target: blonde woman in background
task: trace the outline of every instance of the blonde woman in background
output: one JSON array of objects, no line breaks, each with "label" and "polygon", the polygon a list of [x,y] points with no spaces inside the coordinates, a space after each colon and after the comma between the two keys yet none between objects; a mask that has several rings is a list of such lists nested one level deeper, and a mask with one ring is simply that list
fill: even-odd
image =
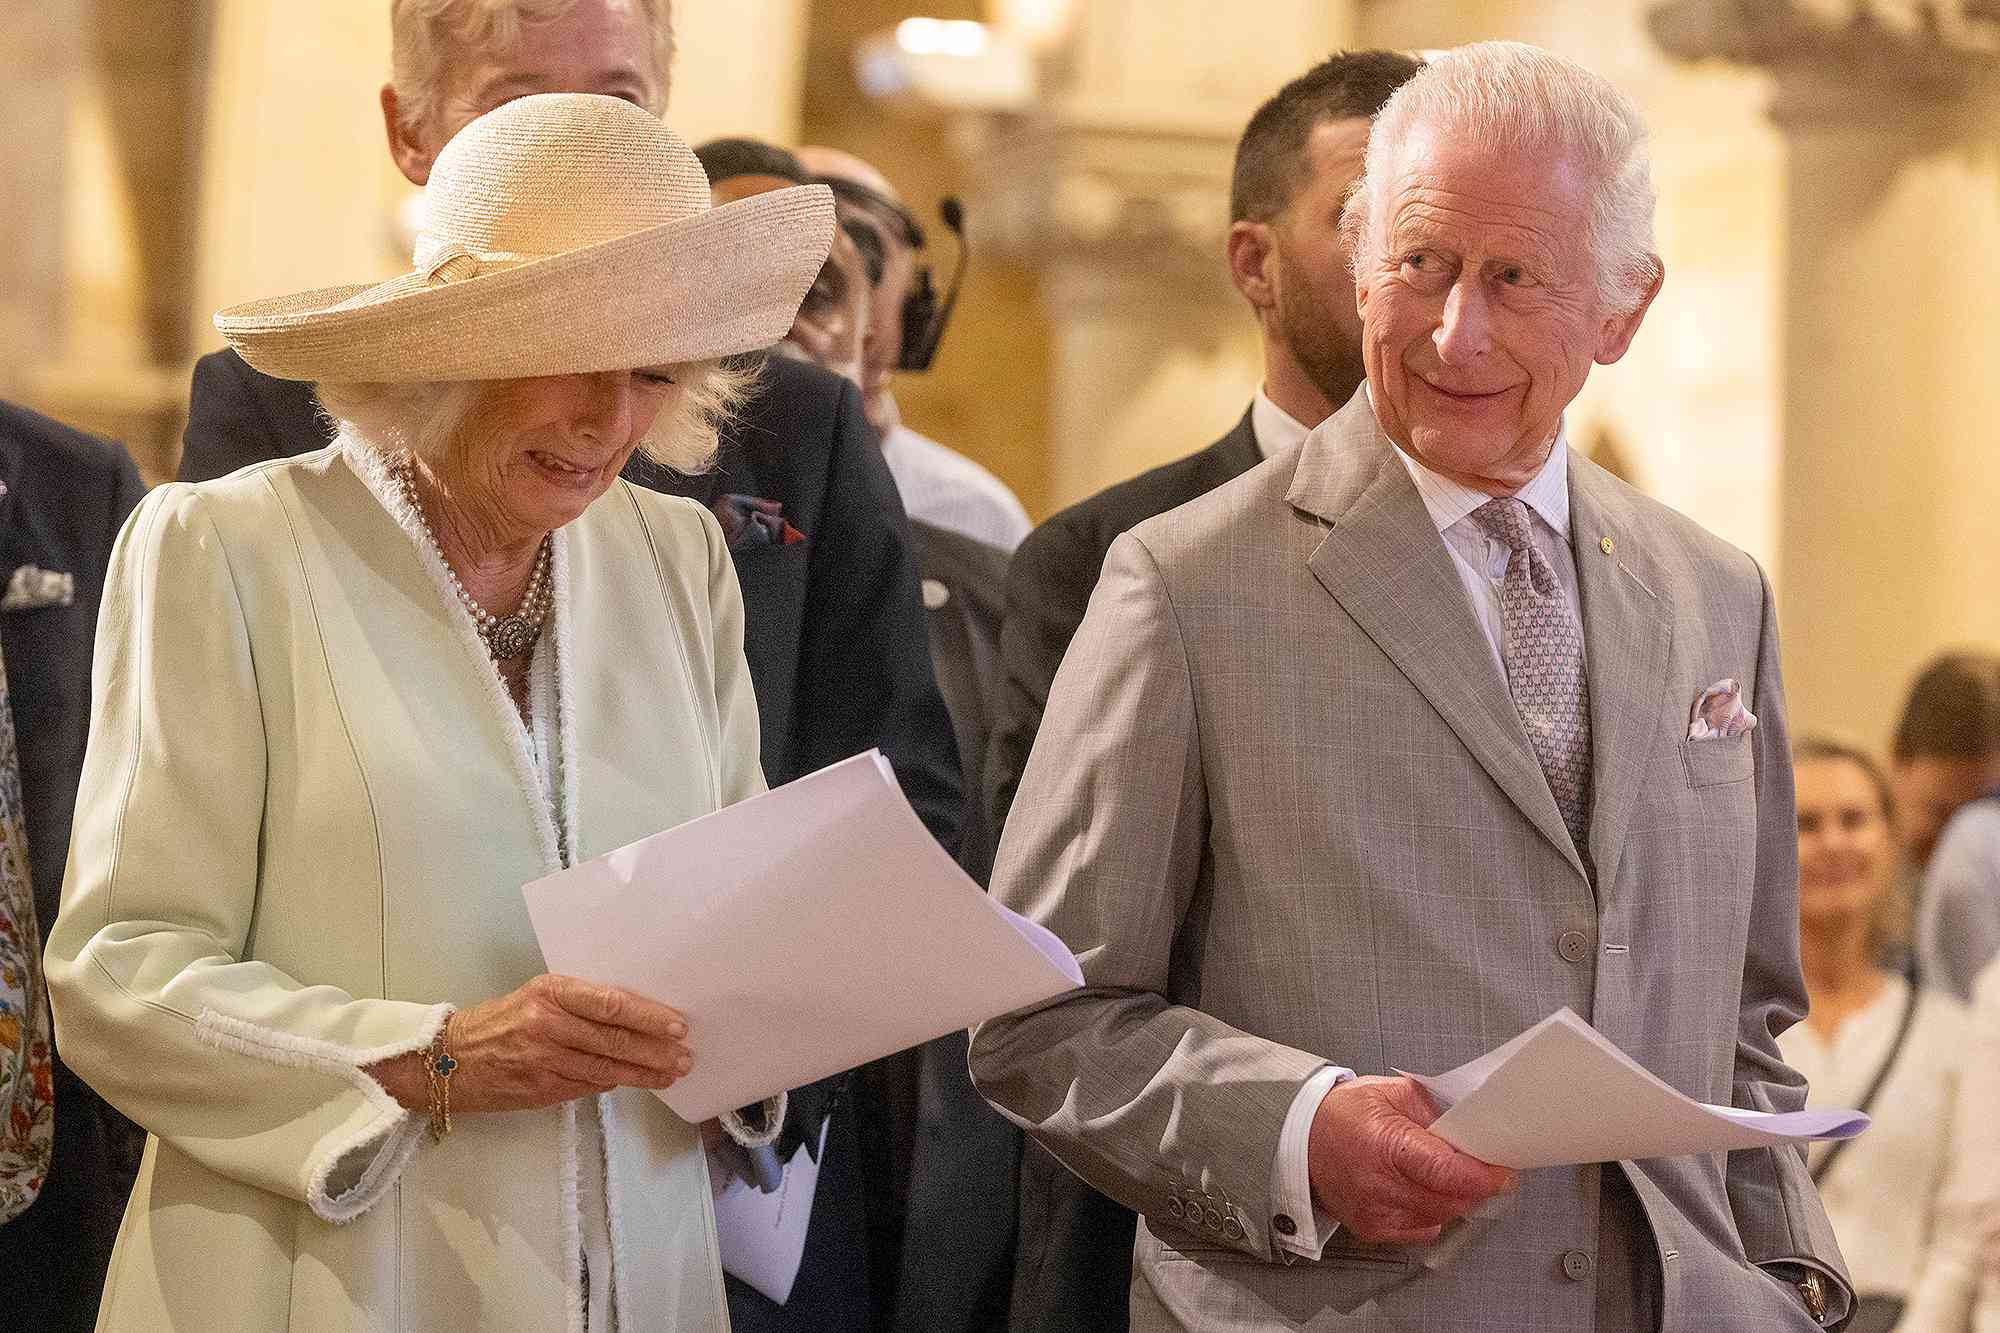
[{"label": "blonde woman in background", "polygon": [[1809,1106],[1863,1106],[1875,1117],[1869,1132],[1846,1144],[1814,1144],[1809,1161],[1854,1280],[1859,1306],[1848,1333],[1963,1330],[1972,1296],[1971,1269],[1937,1246],[1939,1198],[1954,1153],[1953,1119],[1967,1030],[1965,1011],[1954,999],[1911,984],[1893,964],[1904,948],[1892,799],[1886,776],[1875,760],[1855,745],[1809,736],[1793,747],[1797,799],[1801,960],[1811,1003],[1808,1018],[1778,1037],[1783,1058],[1809,1080]]}]

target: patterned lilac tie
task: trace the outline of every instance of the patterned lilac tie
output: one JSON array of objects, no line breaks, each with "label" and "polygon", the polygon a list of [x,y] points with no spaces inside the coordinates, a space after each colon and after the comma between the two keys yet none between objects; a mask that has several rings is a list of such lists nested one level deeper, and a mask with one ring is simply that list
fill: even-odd
[{"label": "patterned lilac tie", "polygon": [[1553,567],[1532,542],[1530,510],[1519,498],[1505,497],[1488,501],[1471,513],[1481,530],[1510,549],[1501,598],[1506,645],[1504,654],[1513,701],[1576,848],[1587,855],[1591,766],[1591,737],[1581,628],[1562,593]]},{"label": "patterned lilac tie", "polygon": [[52,1077],[50,1026],[41,968],[41,944],[27,859],[23,802],[12,713],[8,698],[4,652],[0,652],[0,1224],[21,1213],[37,1196],[49,1166],[53,1138]]}]

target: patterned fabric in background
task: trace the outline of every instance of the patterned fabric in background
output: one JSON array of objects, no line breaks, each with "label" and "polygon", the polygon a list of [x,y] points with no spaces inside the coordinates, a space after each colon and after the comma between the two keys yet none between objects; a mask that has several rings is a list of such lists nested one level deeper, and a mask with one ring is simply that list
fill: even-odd
[{"label": "patterned fabric in background", "polygon": [[53,1142],[53,1080],[49,1014],[41,969],[41,950],[27,856],[23,801],[12,711],[8,700],[4,652],[0,652],[0,1224],[20,1214],[36,1199],[47,1173]]}]

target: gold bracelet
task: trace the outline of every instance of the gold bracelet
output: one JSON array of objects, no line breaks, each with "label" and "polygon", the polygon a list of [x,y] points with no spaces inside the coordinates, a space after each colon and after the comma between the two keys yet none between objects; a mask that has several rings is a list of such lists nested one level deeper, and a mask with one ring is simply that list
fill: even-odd
[{"label": "gold bracelet", "polygon": [[425,1062],[429,1088],[429,1134],[434,1143],[441,1141],[451,1128],[450,1105],[450,1080],[459,1063],[450,1053],[449,1030],[453,1015],[448,1015],[430,1043]]}]

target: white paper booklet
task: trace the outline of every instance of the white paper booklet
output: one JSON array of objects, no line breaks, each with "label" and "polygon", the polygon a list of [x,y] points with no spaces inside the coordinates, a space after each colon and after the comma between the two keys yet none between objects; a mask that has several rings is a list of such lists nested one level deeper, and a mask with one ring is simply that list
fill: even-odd
[{"label": "white paper booklet", "polygon": [[1769,1113],[1696,1103],[1647,1071],[1566,1007],[1488,1054],[1439,1076],[1412,1075],[1444,1110],[1430,1131],[1482,1161],[1518,1169],[1674,1156],[1855,1136],[1868,1126],[1868,1115],[1843,1108]]},{"label": "white paper booklet", "polygon": [[661,1096],[682,1118],[695,1123],[1082,985],[1075,959],[1050,932],[1003,907],[971,881],[922,826],[880,753],[874,751],[524,886],[528,908],[549,970],[629,989],[673,1006],[688,1017],[695,1068]]}]

